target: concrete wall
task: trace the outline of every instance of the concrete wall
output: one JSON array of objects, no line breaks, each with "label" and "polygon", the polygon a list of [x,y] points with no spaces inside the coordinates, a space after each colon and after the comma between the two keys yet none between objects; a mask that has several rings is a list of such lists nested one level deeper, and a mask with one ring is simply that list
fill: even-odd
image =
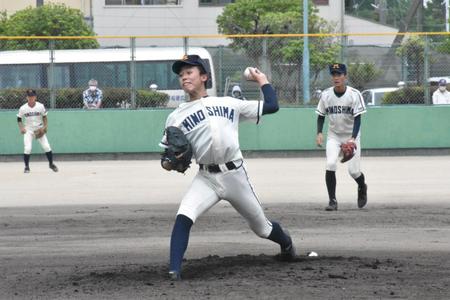
[{"label": "concrete wall", "polygon": [[[118,110],[83,111],[50,111],[48,116],[49,120],[49,129],[48,138],[55,153],[127,153],[160,152],[158,145],[162,134],[166,118],[171,110],[140,110],[136,111]],[[450,106],[394,106],[390,107],[370,107],[362,120],[362,144],[364,149],[379,149],[450,148]],[[243,123],[240,128],[240,137],[242,150],[315,150],[316,116],[313,108],[284,108],[274,115],[264,116],[259,126],[249,123]],[[18,130],[15,111],[0,111],[0,154],[4,155],[19,154],[23,153],[23,139]],[[35,140],[32,153],[43,153],[39,145]]]}]

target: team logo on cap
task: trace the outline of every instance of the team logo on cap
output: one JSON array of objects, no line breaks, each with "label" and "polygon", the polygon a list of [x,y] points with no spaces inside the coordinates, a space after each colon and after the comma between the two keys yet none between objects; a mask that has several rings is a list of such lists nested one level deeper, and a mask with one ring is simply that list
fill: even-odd
[{"label": "team logo on cap", "polygon": [[333,64],[332,68],[335,69],[339,69],[340,67],[340,65],[338,64]]},{"label": "team logo on cap", "polygon": [[182,58],[180,59],[183,60],[188,60],[189,58],[187,54],[184,54]]}]

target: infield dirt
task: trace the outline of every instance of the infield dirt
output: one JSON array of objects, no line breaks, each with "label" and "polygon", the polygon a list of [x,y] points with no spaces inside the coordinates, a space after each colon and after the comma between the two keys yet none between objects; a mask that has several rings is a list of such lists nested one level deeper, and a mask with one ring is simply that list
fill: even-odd
[{"label": "infield dirt", "polygon": [[[356,209],[356,186],[343,171],[338,176],[338,198],[341,202],[338,212],[324,212],[326,192],[323,180],[322,160],[311,160],[295,159],[255,159],[248,162],[250,175],[269,218],[280,221],[291,233],[299,255],[293,263],[277,261],[278,246],[253,234],[243,220],[228,203],[222,202],[201,217],[193,227],[180,283],[167,280],[169,239],[178,203],[194,172],[185,176],[163,172],[158,176],[149,173],[158,162],[60,162],[60,173],[52,173],[44,163],[34,162],[31,174],[22,174],[20,163],[5,163],[1,165],[0,251],[0,299],[266,299],[450,299],[450,189],[443,175],[449,172],[449,157],[392,159],[390,166],[373,158],[366,158],[365,164],[369,187],[369,205],[363,210]],[[171,190],[167,178],[180,183],[180,187]],[[316,251],[319,257],[306,257],[309,251]],[[269,183],[276,185],[272,190]]]}]

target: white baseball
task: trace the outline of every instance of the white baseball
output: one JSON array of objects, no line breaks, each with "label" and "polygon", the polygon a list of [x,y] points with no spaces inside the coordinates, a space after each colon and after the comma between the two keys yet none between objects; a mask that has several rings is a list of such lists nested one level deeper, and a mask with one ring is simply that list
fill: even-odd
[{"label": "white baseball", "polygon": [[256,69],[252,67],[247,67],[244,71],[244,78],[249,81],[253,81],[254,80],[253,77],[250,72],[250,69],[254,69],[252,70]]},{"label": "white baseball", "polygon": [[312,251],[307,254],[307,255],[311,257],[317,257],[318,255],[316,252]]}]

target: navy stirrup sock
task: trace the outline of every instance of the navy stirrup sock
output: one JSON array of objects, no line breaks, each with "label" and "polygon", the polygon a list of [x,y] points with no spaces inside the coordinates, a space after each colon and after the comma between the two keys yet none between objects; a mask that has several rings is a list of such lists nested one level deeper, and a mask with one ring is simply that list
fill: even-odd
[{"label": "navy stirrup sock", "polygon": [[272,224],[272,230],[268,238],[268,239],[280,244],[281,248],[285,249],[286,248],[290,246],[292,242],[290,238],[285,234],[280,225],[276,222],[271,222]]},{"label": "navy stirrup sock", "polygon": [[52,151],[47,152],[45,153],[47,157],[49,164],[51,165],[53,164],[53,160]]},{"label": "navy stirrup sock", "polygon": [[361,173],[361,175],[357,178],[355,180],[357,183],[359,187],[363,187],[365,184],[365,178],[363,173]]},{"label": "navy stirrup sock", "polygon": [[326,184],[329,197],[330,200],[336,199],[336,194],[335,196],[336,190],[336,178],[335,171],[332,171],[326,170]]},{"label": "navy stirrup sock", "polygon": [[24,154],[24,162],[26,167],[29,167],[30,155],[31,154]]},{"label": "navy stirrup sock", "polygon": [[189,239],[190,230],[194,222],[189,218],[185,216],[180,214],[176,218],[171,237],[170,248],[170,267],[169,271],[176,271],[180,273],[182,261],[185,251],[186,251]]}]

